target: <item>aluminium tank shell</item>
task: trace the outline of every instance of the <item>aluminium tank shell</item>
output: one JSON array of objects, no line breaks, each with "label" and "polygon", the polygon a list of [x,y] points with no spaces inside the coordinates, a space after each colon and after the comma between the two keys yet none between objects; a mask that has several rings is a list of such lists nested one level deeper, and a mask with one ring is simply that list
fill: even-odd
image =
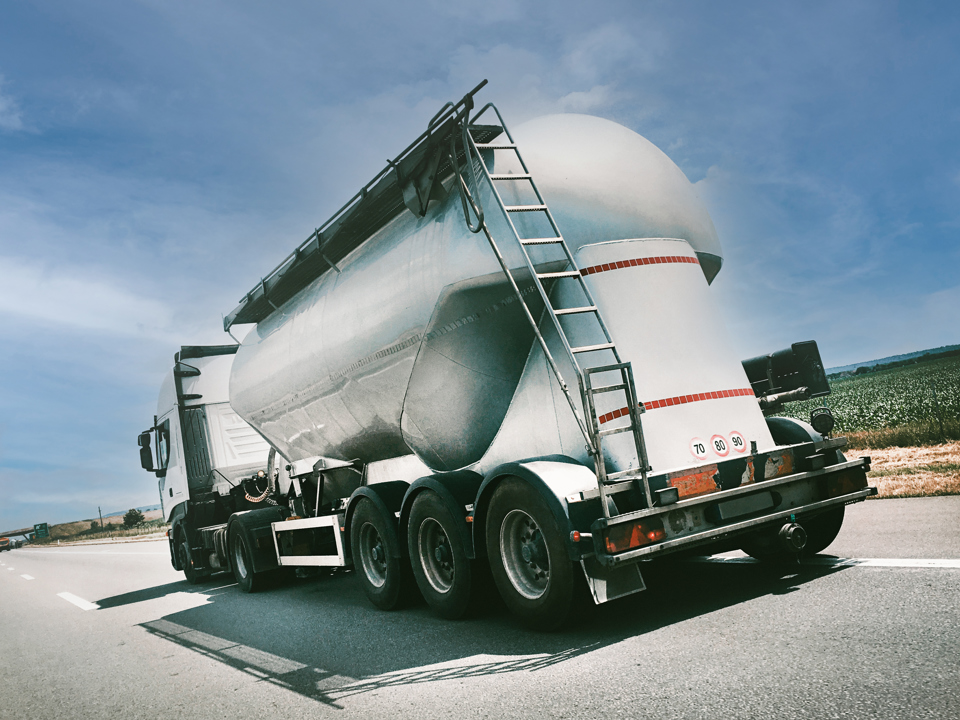
[{"label": "aluminium tank shell", "polygon": [[[499,433],[529,358],[534,336],[483,234],[471,234],[465,225],[457,193],[432,204],[423,219],[405,212],[339,263],[340,273],[329,270],[250,331],[236,355],[230,381],[230,398],[234,409],[290,461],[318,455],[369,462],[415,453],[433,470],[451,470],[478,462]],[[686,240],[697,254],[709,281],[721,264],[719,243],[707,213],[686,177],[661,151],[637,134],[613,122],[583,115],[560,115],[537,119],[515,129],[514,136],[572,251],[591,244],[638,237],[676,237]],[[489,226],[513,268],[522,264],[513,239],[488,190],[482,196]],[[537,316],[543,308],[529,277],[519,272],[521,288]],[[519,222],[526,237],[543,232],[526,216]],[[497,172],[515,170],[499,154]],[[556,265],[557,257],[543,256],[543,265]]]}]

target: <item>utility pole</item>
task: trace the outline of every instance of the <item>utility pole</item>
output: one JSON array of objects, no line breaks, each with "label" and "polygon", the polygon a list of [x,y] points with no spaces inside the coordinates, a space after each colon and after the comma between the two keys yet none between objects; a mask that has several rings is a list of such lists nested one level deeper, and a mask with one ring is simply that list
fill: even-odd
[{"label": "utility pole", "polygon": [[100,526],[101,532],[102,532],[104,528],[102,516],[102,512],[100,508],[100,506],[98,506],[98,513],[100,520]]}]

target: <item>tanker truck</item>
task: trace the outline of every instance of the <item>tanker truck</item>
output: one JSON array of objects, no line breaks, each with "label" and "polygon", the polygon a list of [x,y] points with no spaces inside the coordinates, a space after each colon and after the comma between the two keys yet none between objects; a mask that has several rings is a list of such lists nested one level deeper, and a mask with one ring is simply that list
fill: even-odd
[{"label": "tanker truck", "polygon": [[352,569],[370,601],[381,609],[396,609],[418,593],[440,617],[460,618],[492,582],[509,610],[533,628],[562,628],[580,596],[601,604],[645,589],[642,571],[648,562],[739,547],[761,560],[778,561],[823,551],[839,533],[846,506],[877,492],[866,481],[870,458],[845,459],[828,409],[817,410],[809,423],[774,416],[786,402],[826,395],[830,391],[815,341],[741,361],[709,287],[724,262],[715,227],[689,180],[666,155],[638,134],[609,120],[571,113],[534,119],[510,131],[495,105],[474,109],[480,85],[458,102],[445,105],[419,137],[249,291],[224,319],[224,329],[250,328],[239,345],[181,348],[163,386],[154,425],[139,437],[142,465],[158,475],[173,564],[193,583],[214,571],[231,570],[243,591],[255,591],[276,574],[319,567]]}]

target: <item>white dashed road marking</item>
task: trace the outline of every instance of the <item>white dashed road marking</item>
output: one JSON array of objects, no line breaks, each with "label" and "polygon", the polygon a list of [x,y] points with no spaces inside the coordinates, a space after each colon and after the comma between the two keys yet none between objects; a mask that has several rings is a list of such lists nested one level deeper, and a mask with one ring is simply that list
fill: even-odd
[{"label": "white dashed road marking", "polygon": [[36,579],[34,577],[27,574],[22,574],[21,577],[26,580],[32,580]]},{"label": "white dashed road marking", "polygon": [[[806,566],[835,567],[874,567],[907,568],[960,569],[960,559],[914,559],[886,558],[864,559],[829,557],[815,557],[802,559],[800,564]],[[761,562],[751,557],[709,556],[690,560],[694,562],[724,564],[757,564]]]},{"label": "white dashed road marking", "polygon": [[87,601],[68,592],[62,592],[57,595],[83,610],[92,610],[99,609],[99,605]]}]

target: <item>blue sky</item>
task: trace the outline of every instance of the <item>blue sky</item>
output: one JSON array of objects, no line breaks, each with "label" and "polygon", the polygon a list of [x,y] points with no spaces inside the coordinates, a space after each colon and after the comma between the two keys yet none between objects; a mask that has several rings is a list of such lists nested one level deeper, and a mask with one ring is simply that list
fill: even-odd
[{"label": "blue sky", "polygon": [[706,199],[725,250],[726,265],[713,285],[744,357],[815,338],[829,366],[960,342],[960,42],[960,7],[953,3],[835,2],[429,2],[411,3],[98,1],[31,3],[11,0],[0,7],[0,279],[0,528],[76,519],[158,501],[155,480],[139,468],[134,438],[152,420],[159,383],[180,344],[224,343],[220,315],[419,133],[439,106],[488,78],[482,99],[495,101],[512,124],[548,112],[586,112],[616,120],[650,139],[674,159]]}]

